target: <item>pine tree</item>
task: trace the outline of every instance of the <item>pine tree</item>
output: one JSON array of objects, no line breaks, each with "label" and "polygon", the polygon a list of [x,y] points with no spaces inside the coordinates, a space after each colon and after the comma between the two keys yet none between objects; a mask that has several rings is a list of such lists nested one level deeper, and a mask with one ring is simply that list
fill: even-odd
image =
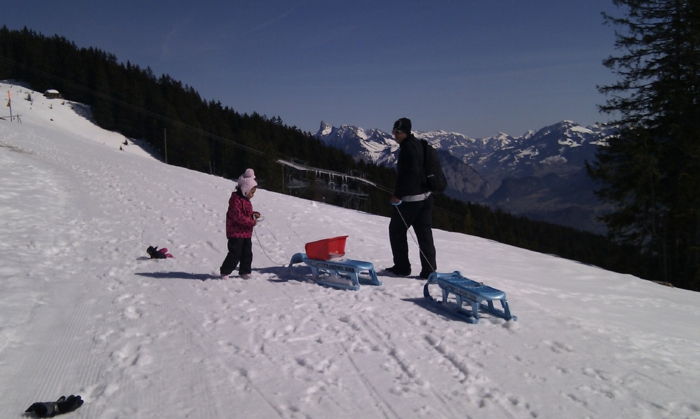
[{"label": "pine tree", "polygon": [[615,239],[642,247],[653,262],[660,279],[688,288],[700,289],[700,155],[700,2],[696,0],[614,0],[615,5],[626,7],[626,17],[605,16],[606,21],[624,30],[616,33],[616,47],[623,55],[606,59],[603,63],[621,78],[618,82],[598,89],[609,96],[601,110],[617,117],[612,123],[619,128],[618,133],[609,139],[609,144],[599,149],[594,164],[588,167],[592,176],[602,181],[603,185],[598,191],[600,197],[616,206],[616,210],[603,217]]}]

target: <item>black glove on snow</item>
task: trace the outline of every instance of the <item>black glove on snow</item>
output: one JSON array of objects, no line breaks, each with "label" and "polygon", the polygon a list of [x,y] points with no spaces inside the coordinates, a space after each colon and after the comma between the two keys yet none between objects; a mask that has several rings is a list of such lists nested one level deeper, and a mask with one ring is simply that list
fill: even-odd
[{"label": "black glove on snow", "polygon": [[83,401],[80,396],[71,395],[67,397],[61,396],[56,402],[37,402],[32,404],[24,413],[32,413],[38,417],[44,418],[47,417],[52,417],[56,415],[73,411],[80,407],[83,403]]},{"label": "black glove on snow", "polygon": [[147,249],[147,254],[148,254],[150,258],[159,258],[158,256],[157,247],[151,246],[150,245]]}]

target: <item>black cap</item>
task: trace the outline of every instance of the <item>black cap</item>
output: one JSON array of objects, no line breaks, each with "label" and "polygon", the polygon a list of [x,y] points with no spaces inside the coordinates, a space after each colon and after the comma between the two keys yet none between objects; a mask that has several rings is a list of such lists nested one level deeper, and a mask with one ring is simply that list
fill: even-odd
[{"label": "black cap", "polygon": [[392,131],[400,131],[410,135],[411,132],[411,120],[407,118],[400,118],[394,123]]}]

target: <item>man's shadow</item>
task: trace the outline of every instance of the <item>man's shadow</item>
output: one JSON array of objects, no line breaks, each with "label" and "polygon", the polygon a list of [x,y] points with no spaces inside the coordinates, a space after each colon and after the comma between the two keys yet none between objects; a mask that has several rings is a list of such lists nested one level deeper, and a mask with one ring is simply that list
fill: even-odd
[{"label": "man's shadow", "polygon": [[402,301],[410,302],[418,306],[439,316],[444,320],[465,322],[470,316],[464,312],[459,312],[446,307],[440,302],[431,302],[422,297],[420,298],[403,298]]}]

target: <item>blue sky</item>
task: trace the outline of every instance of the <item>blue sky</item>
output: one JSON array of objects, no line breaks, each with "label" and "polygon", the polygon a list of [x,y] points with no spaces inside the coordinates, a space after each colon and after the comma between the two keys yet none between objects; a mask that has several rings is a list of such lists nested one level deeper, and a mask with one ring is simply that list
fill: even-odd
[{"label": "blue sky", "polygon": [[218,100],[240,112],[280,116],[286,124],[315,133],[322,120],[334,125],[347,124],[389,130],[394,120],[405,115],[413,120],[414,128],[422,131],[440,129],[459,132],[476,138],[504,132],[516,135],[566,119],[586,124],[607,120],[596,108],[606,100],[595,88],[616,79],[600,62],[614,52],[614,28],[602,24],[601,10],[621,15],[610,0],[522,0],[334,1],[330,0],[246,1],[119,1],[18,1],[3,9],[0,24],[16,30],[25,26],[48,36],[58,34],[83,47],[93,46],[116,55],[119,60],[150,68],[158,75],[165,73],[198,90],[205,99]]}]

